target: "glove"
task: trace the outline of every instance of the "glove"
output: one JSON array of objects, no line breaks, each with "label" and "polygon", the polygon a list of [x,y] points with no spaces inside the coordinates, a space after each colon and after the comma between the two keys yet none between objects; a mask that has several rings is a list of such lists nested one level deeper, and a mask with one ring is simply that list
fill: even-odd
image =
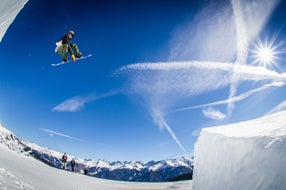
[{"label": "glove", "polygon": [[72,61],[75,62],[76,60],[75,56],[74,55],[73,53],[72,55],[71,58],[72,56]]}]

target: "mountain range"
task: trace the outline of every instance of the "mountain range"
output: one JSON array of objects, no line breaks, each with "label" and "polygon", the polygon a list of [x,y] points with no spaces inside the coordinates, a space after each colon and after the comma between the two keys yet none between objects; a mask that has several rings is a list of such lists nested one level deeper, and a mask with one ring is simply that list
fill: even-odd
[{"label": "mountain range", "polygon": [[[111,162],[103,160],[82,159],[69,155],[68,156],[67,170],[70,170],[70,162],[71,158],[74,158],[76,162],[75,168],[75,172],[84,173],[85,168],[88,175],[100,178],[106,179],[126,181],[143,182],[161,182],[168,181],[192,179],[193,165],[193,159],[187,157],[183,157],[175,159],[170,159],[158,161],[150,161],[146,163],[139,161],[115,161]],[[19,153],[27,156],[31,156],[53,167],[60,168],[62,164],[61,161],[62,153],[25,141],[19,138],[14,134],[2,125],[0,123],[0,143],[4,144],[11,149]]]}]

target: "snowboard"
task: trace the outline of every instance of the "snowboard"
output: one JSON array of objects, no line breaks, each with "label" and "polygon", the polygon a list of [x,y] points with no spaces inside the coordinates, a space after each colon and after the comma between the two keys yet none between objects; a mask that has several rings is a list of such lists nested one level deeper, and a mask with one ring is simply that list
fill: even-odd
[{"label": "snowboard", "polygon": [[[54,64],[50,64],[53,66],[57,66],[69,63],[70,62],[72,62],[72,60],[67,60],[69,61],[63,62],[63,61],[59,63]],[[92,54],[90,54],[86,56],[82,56],[81,58],[76,58],[76,61],[80,60],[85,59],[92,56]]]}]

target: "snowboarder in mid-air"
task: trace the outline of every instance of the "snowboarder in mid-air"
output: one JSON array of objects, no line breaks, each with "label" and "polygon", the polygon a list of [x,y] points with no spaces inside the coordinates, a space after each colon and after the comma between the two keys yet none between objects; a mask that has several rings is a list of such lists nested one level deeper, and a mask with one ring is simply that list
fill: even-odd
[{"label": "snowboarder in mid-air", "polygon": [[63,62],[67,62],[68,60],[68,51],[70,54],[73,62],[77,61],[76,60],[76,58],[81,58],[82,56],[82,55],[77,46],[75,43],[72,43],[70,42],[72,38],[73,38],[75,34],[74,31],[70,30],[67,34],[62,37],[57,43],[56,41],[56,46],[55,52],[62,55],[62,60]]}]

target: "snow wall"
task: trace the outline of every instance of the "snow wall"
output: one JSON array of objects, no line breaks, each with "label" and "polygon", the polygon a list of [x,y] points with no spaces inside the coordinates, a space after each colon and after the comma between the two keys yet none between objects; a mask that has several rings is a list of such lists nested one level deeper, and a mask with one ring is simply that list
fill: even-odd
[{"label": "snow wall", "polygon": [[29,0],[0,0],[0,41],[1,43],[2,39],[6,32],[9,27],[16,17],[17,15],[24,6],[28,1]]},{"label": "snow wall", "polygon": [[195,145],[194,158],[194,167],[193,190],[220,190],[224,189],[229,190],[286,190],[286,110],[275,114],[250,121],[217,127],[203,129]]}]

